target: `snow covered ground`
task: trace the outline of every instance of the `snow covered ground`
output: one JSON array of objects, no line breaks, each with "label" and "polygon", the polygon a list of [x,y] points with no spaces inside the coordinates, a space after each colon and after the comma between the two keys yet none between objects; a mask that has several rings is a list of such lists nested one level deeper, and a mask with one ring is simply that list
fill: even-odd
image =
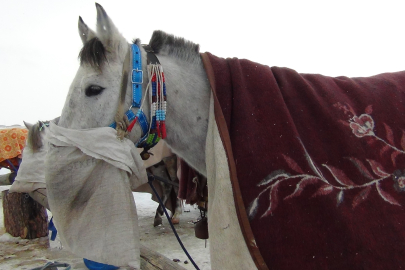
[{"label": "snow covered ground", "polygon": [[[0,270],[7,270],[17,269],[26,270],[45,265],[49,261],[56,261],[70,264],[74,270],[83,270],[87,269],[84,265],[82,258],[78,257],[63,249],[59,241],[51,242],[49,248],[49,242],[47,237],[31,240],[27,240],[11,237],[9,234],[5,233],[2,200],[0,200]],[[162,226],[153,227],[153,222],[157,203],[151,200],[151,195],[144,193],[133,193],[137,207],[141,239],[141,243],[147,247],[160,253],[170,259],[178,259],[182,267],[190,270],[194,268],[182,250],[173,233],[167,220],[164,217]],[[209,247],[209,242],[205,245],[205,241],[198,239],[194,236],[193,221],[196,221],[199,216],[199,210],[190,205],[186,205],[179,224],[175,227],[184,245],[198,266],[202,270],[210,270]],[[9,186],[0,186],[0,192],[5,189],[9,189]],[[49,219],[52,213],[48,212]]]}]

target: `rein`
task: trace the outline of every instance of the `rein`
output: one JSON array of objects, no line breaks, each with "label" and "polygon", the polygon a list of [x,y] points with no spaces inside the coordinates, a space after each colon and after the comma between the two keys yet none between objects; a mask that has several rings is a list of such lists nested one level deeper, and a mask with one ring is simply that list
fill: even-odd
[{"label": "rein", "polygon": [[[165,79],[162,67],[152,48],[148,45],[142,45],[147,53],[147,66],[149,82],[146,88],[146,92],[144,96],[142,94],[143,76],[141,52],[137,44],[132,44],[125,58],[122,70],[122,76],[119,103],[114,123],[109,126],[117,130],[117,137],[122,140],[124,136],[131,132],[137,122],[142,130],[142,135],[139,141],[135,143],[136,147],[144,149],[140,156],[145,160],[150,156],[149,150],[158,143],[160,139],[166,138],[166,127],[165,123],[166,113],[166,92]],[[131,75],[132,91],[132,105],[124,114],[124,107],[130,67],[130,56],[132,50],[132,71]],[[149,91],[150,109],[150,117],[151,121],[150,124],[143,110],[143,106]],[[131,108],[139,108],[135,115]]]}]

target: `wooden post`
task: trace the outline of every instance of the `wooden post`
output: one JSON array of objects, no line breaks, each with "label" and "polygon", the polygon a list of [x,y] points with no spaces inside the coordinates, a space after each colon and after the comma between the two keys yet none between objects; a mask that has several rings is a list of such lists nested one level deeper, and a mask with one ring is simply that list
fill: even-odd
[{"label": "wooden post", "polygon": [[5,231],[14,237],[20,237],[24,239],[32,239],[47,236],[48,234],[48,219],[45,207],[35,201],[26,193],[10,193],[6,189],[2,193],[4,220]]}]

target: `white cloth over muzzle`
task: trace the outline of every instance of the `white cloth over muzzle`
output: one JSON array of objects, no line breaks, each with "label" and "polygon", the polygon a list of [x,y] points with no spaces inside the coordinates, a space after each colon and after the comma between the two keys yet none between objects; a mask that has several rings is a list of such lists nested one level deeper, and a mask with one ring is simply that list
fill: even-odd
[{"label": "white cloth over muzzle", "polygon": [[[44,167],[44,161],[47,151],[47,147],[43,147],[34,152],[31,146],[28,141],[23,151],[23,158],[21,163],[19,167],[17,175],[13,183],[10,188],[9,192],[21,192],[28,193],[34,191],[38,189],[42,189],[46,188],[45,180]],[[47,128],[44,129],[47,130]]]},{"label": "white cloth over muzzle", "polygon": [[147,177],[143,162],[133,143],[128,138],[121,141],[116,138],[116,131],[109,127],[81,130],[74,130],[63,128],[51,123],[49,129],[47,140],[49,147],[45,162],[45,174],[49,205],[63,245],[75,254],[94,261],[119,266],[131,266],[139,268],[140,262],[140,244],[135,203],[131,190],[147,182]]}]

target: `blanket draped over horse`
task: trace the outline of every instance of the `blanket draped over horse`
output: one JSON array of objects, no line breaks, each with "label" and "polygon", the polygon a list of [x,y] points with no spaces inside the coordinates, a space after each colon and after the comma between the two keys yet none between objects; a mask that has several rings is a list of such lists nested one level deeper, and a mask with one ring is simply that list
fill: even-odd
[{"label": "blanket draped over horse", "polygon": [[215,118],[228,161],[229,171],[239,222],[247,245],[257,266],[263,269],[288,269],[400,269],[405,263],[405,217],[404,212],[405,192],[405,72],[388,73],[366,78],[329,77],[312,74],[299,74],[292,69],[266,66],[246,60],[219,58],[206,52],[202,57],[214,94]]}]

